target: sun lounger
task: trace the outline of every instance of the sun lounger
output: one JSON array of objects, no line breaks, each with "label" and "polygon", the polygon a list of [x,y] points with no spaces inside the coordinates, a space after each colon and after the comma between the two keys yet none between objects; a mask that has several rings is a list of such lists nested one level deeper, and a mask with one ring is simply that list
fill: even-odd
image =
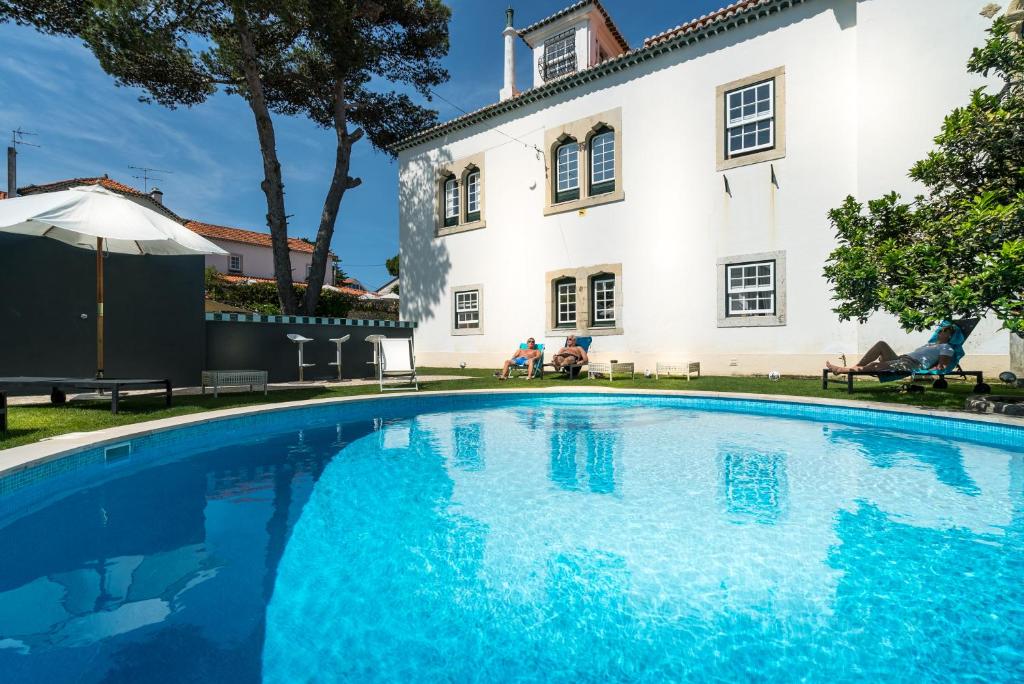
[{"label": "sun lounger", "polygon": [[[533,362],[533,377],[543,377],[544,357],[544,344],[536,344],[535,347],[541,353]],[[509,371],[509,377],[524,375],[529,376],[527,365],[520,366],[512,365]],[[527,343],[521,343],[518,349],[523,350],[528,348]]]},{"label": "sun lounger", "polygon": [[[558,370],[566,374],[571,379],[575,379],[579,377],[582,370],[587,366],[587,361],[579,364],[563,366]],[[589,354],[590,347],[594,338],[575,336],[576,344]],[[553,364],[545,364],[550,367],[554,368]],[[566,337],[566,342],[569,340]],[[566,345],[563,342],[563,347]]]},{"label": "sun lounger", "polygon": [[[983,382],[983,371],[971,371],[963,370],[960,363],[965,354],[963,346],[969,336],[978,323],[980,319],[965,319],[951,322],[957,328],[949,342],[955,353],[949,364],[942,370],[932,369],[910,372],[882,371],[855,371],[837,374],[846,376],[845,380],[832,379],[827,368],[822,371],[822,387],[827,390],[829,383],[845,382],[848,393],[853,393],[854,376],[865,376],[878,378],[880,382],[890,382],[909,377],[911,381],[933,379],[932,388],[945,389],[948,385],[946,376],[975,377],[974,391],[978,394],[991,392],[990,386]],[[951,323],[944,320],[938,325],[930,338],[929,343],[936,342],[940,330]]]},{"label": "sun lounger", "polygon": [[[412,388],[418,391],[418,381],[416,373],[413,338],[384,338],[379,341],[379,348],[380,352],[378,378],[382,392]],[[386,385],[385,380],[397,381],[398,387],[391,383]]]}]

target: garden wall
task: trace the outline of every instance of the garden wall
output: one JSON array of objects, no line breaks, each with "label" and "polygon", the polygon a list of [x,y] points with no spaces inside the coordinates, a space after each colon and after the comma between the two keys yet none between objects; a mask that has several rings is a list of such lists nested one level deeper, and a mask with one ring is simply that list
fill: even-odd
[{"label": "garden wall", "polygon": [[337,378],[337,369],[327,364],[335,360],[336,346],[330,339],[350,335],[349,341],[343,344],[343,377],[348,379],[372,377],[374,372],[372,364],[372,346],[364,340],[370,334],[407,338],[412,337],[415,325],[410,322],[293,316],[273,316],[253,314],[206,314],[206,368],[212,370],[234,370],[251,369],[268,370],[271,383],[298,380],[298,346],[286,337],[292,332],[314,340],[304,345],[305,362],[317,364],[305,370],[305,380]]}]

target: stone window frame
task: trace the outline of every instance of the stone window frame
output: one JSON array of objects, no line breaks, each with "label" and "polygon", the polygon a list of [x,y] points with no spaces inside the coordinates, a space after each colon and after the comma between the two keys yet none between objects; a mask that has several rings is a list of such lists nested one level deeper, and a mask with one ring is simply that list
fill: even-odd
[{"label": "stone window frame", "polygon": [[[476,335],[484,335],[484,286],[481,284],[471,284],[452,288],[450,308],[451,316],[451,334],[455,336]],[[479,325],[475,328],[457,328],[457,317],[456,310],[457,294],[463,292],[469,292],[472,291],[477,291],[478,315]]]},{"label": "stone window frame", "polygon": [[[758,73],[717,86],[715,100],[716,162],[716,170],[721,171],[757,163],[779,159],[786,157],[786,94],[785,65]],[[732,157],[727,157],[726,130],[727,111],[725,95],[729,92],[769,80],[774,81],[773,91],[774,127],[773,135],[774,141],[773,147]]]},{"label": "stone window frame", "polygon": [[[717,282],[716,290],[718,299],[717,310],[717,327],[722,328],[749,327],[775,327],[787,325],[786,268],[786,250],[734,255],[718,259],[716,272]],[[766,261],[774,261],[775,295],[775,315],[751,315],[747,316],[727,314],[727,266]]]},{"label": "stone window frame", "polygon": [[[611,264],[606,263],[583,267],[561,269],[545,273],[546,309],[546,336],[553,337],[568,336],[572,334],[583,336],[607,336],[624,334],[622,314],[623,310],[624,294],[621,263]],[[603,325],[593,325],[591,319],[591,283],[595,276],[610,275],[615,277],[615,322],[613,326]],[[556,282],[570,278],[575,279],[576,285],[576,327],[557,326],[557,311]]]},{"label": "stone window frame", "polygon": [[[448,235],[486,228],[486,171],[484,165],[484,154],[483,152],[439,166],[436,170],[436,178],[434,196],[435,237],[442,237]],[[445,226],[445,181],[455,177],[460,195],[458,221],[453,225]],[[474,171],[480,173],[478,190],[479,200],[479,218],[470,222],[467,217],[466,196],[466,177]]]},{"label": "stone window frame", "polygon": [[[546,180],[544,216],[552,215],[625,200],[623,165],[623,140],[622,116],[620,107],[548,129],[544,136],[544,147],[548,164],[548,176]],[[610,192],[592,195],[590,185],[590,145],[592,137],[608,129],[615,133],[614,166],[615,188]],[[578,164],[579,172],[579,198],[555,203],[555,188],[557,177],[555,151],[570,138],[579,144]]]}]

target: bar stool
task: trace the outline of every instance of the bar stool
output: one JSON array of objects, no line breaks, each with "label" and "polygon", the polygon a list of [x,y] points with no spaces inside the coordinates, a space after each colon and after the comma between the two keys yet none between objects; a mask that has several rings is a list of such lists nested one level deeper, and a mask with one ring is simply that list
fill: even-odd
[{"label": "bar stool", "polygon": [[338,380],[339,382],[343,381],[342,372],[342,344],[346,342],[350,339],[350,335],[345,335],[338,338],[330,338],[330,341],[336,344],[336,361],[328,363],[329,366],[337,366],[338,374]]},{"label": "bar stool", "polygon": [[386,339],[386,335],[376,334],[366,336],[365,341],[373,345],[373,354],[372,361],[367,362],[368,364],[372,364],[374,369],[374,378],[379,378],[379,372],[380,356],[379,352],[381,340]]},{"label": "bar stool", "polygon": [[287,335],[287,338],[298,345],[298,362],[299,382],[304,382],[304,368],[315,366],[315,363],[304,363],[304,352],[303,347],[305,343],[314,341],[312,340],[314,339],[305,337],[299,334],[292,333]]}]

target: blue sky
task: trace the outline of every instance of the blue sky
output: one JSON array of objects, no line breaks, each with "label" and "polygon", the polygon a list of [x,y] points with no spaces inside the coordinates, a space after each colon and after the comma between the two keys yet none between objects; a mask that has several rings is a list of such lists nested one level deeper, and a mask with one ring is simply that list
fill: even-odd
[{"label": "blue sky", "polygon": [[[130,165],[172,170],[155,183],[165,192],[164,202],[180,215],[213,223],[265,231],[265,201],[259,186],[263,174],[251,111],[240,98],[221,95],[191,109],[172,110],[138,102],[139,91],[116,87],[85,48],[74,40],[41,35],[28,28],[0,24],[0,134],[9,143],[11,130],[19,127],[39,134],[28,139],[41,147],[19,147],[19,185],[106,174],[135,187],[143,186]],[[386,155],[372,150],[365,140],[354,149],[352,174],[363,178],[363,185],[345,194],[332,245],[347,272],[374,288],[389,279],[383,261],[398,252],[397,164]],[[436,90],[443,98],[469,111],[496,101],[502,78],[504,10],[508,3],[501,0],[452,0],[451,47],[446,63],[452,79]],[[292,236],[313,237],[332,167],[333,136],[304,120],[279,116],[276,125]],[[631,46],[639,45],[642,39],[722,6],[725,0],[602,0]],[[523,27],[570,4],[571,0],[513,0],[517,27]],[[529,52],[521,41],[517,43],[517,85],[523,90],[531,84]],[[435,98],[433,105],[443,121],[459,115],[461,111]]]}]

